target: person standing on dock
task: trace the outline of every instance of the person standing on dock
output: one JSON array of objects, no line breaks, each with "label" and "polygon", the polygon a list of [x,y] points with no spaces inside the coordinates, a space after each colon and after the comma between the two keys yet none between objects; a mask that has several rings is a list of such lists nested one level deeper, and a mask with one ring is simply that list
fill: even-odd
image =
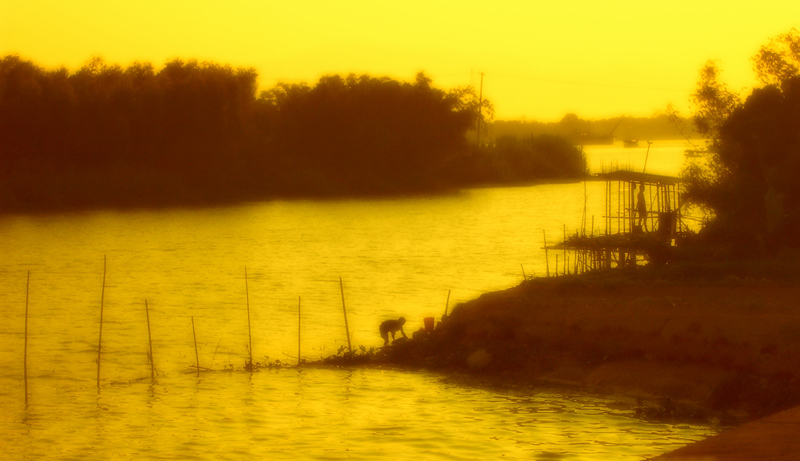
[{"label": "person standing on dock", "polygon": [[640,183],[639,191],[637,195],[637,210],[639,218],[638,224],[639,228],[646,231],[647,229],[647,223],[646,219],[647,215],[647,208],[645,200],[644,188],[644,184]]}]

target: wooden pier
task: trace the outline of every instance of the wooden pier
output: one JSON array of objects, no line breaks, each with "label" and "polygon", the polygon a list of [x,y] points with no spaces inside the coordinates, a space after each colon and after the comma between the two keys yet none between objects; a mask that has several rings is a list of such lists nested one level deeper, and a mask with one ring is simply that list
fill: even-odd
[{"label": "wooden pier", "polygon": [[593,230],[587,234],[585,227],[571,236],[565,236],[563,242],[552,245],[545,245],[544,250],[564,252],[564,264],[570,256],[572,265],[563,272],[580,273],[594,270],[637,265],[649,262],[664,263],[668,261],[671,253],[679,244],[686,230],[681,214],[681,179],[676,177],[622,170],[597,174],[596,179],[606,181],[606,198],[603,218],[604,228],[598,235]]}]

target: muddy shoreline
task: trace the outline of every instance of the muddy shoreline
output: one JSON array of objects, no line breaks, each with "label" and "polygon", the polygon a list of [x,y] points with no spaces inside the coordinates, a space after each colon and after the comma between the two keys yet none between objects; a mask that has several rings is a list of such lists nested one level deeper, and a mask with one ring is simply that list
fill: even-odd
[{"label": "muddy shoreline", "polygon": [[412,340],[399,341],[372,354],[325,359],[329,365],[366,363],[437,371],[477,385],[516,389],[562,386],[629,400],[641,417],[717,423],[728,426],[760,418],[800,404],[800,308],[800,266],[795,259],[675,265],[670,267],[615,270],[592,274],[526,280],[517,287],[486,294],[455,307],[431,333],[414,332]]}]

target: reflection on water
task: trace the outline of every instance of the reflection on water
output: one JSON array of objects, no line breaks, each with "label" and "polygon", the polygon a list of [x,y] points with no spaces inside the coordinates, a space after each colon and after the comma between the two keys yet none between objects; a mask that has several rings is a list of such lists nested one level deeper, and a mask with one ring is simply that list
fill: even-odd
[{"label": "reflection on water", "polygon": [[[115,373],[106,374],[107,379],[126,380],[139,377],[126,369],[134,362],[146,365],[147,339],[145,301],[149,304],[156,367],[186,367],[194,364],[191,318],[195,320],[201,365],[215,369],[244,363],[248,341],[245,277],[247,267],[254,358],[289,361],[297,357],[297,297],[302,297],[303,356],[310,357],[328,354],[347,344],[342,313],[339,277],[343,279],[352,342],[370,347],[383,345],[376,328],[382,320],[405,316],[407,332],[420,328],[425,317],[441,317],[450,290],[450,307],[486,292],[516,285],[522,280],[521,264],[529,276],[545,274],[542,229],[557,239],[566,224],[579,223],[583,212],[584,186],[580,183],[525,187],[479,189],[444,197],[374,200],[266,202],[219,209],[193,209],[119,212],[111,211],[0,218],[4,260],[0,272],[0,303],[12,320],[23,321],[26,271],[31,269],[30,318],[32,372],[65,371],[91,364],[96,348],[104,254],[108,259],[105,295],[103,355],[118,361]],[[13,363],[22,330],[13,323],[0,325],[5,340],[0,349],[0,360]],[[603,186],[592,182],[587,188],[600,196]],[[596,206],[602,209],[602,196]]]},{"label": "reflection on water", "polygon": [[477,455],[486,458],[531,459],[547,455],[548,459],[642,459],[703,437],[709,432],[706,428],[643,423],[629,417],[630,411],[616,409],[609,401],[572,394],[534,393],[527,395],[501,393],[446,384],[431,375],[378,369],[337,370],[319,369],[284,369],[253,373],[217,372],[204,374],[198,379],[189,373],[161,376],[154,385],[146,381],[110,384],[98,391],[86,387],[66,386],[53,379],[43,379],[28,411],[15,403],[4,412],[1,436],[4,453],[8,458],[77,459],[133,458],[222,459],[227,458],[274,459],[373,459],[377,458],[426,459],[475,459]]},{"label": "reflection on water", "polygon": [[[523,274],[544,275],[543,236],[554,241],[580,224],[585,205],[587,216],[603,216],[604,184],[589,182],[471,190],[445,197],[395,199],[269,202],[219,208],[88,212],[0,217],[0,378],[0,453],[12,458],[106,458],[114,454],[136,458],[166,457],[211,459],[252,457],[369,458],[396,452],[398,457],[474,459],[475,454],[527,459],[546,454],[554,459],[638,459],[704,436],[707,429],[644,424],[593,399],[552,394],[512,396],[442,384],[429,375],[381,370],[286,370],[249,373],[220,371],[244,366],[249,346],[244,270],[247,266],[254,358],[295,363],[297,351],[297,301],[302,296],[302,354],[307,358],[329,354],[346,344],[338,277],[343,277],[352,344],[381,346],[377,327],[382,320],[404,316],[408,333],[420,328],[424,317],[441,317],[449,289],[451,306],[485,292],[518,284]],[[683,146],[652,148],[647,171],[676,174]],[[30,406],[25,408],[22,368],[27,270],[31,270],[28,363]],[[628,155],[634,164],[644,160],[645,150],[602,147],[588,153],[591,168]],[[105,297],[100,393],[95,388],[103,255],[108,257]],[[157,383],[150,385],[145,298],[149,305]],[[201,367],[213,370],[194,378],[193,317]]]}]

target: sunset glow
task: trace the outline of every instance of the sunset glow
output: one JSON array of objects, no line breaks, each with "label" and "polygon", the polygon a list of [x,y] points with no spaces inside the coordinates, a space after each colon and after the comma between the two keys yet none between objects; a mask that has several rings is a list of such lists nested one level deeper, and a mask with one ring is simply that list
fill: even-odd
[{"label": "sunset glow", "polygon": [[282,81],[314,83],[320,75],[352,72],[410,80],[419,71],[424,71],[442,88],[480,84],[480,73],[485,73],[484,95],[495,103],[498,119],[532,118],[541,120],[556,119],[571,111],[589,118],[624,114],[649,116],[671,103],[685,113],[700,68],[707,59],[719,59],[726,79],[734,89],[753,85],[749,59],[770,38],[799,25],[800,3],[788,1],[763,2],[748,8],[733,7],[729,2],[606,2],[572,1],[555,3],[502,1],[489,3],[473,1],[426,2],[415,0],[383,6],[380,2],[356,1],[267,2],[236,0],[222,4],[205,0],[162,2],[150,0],[120,3],[89,0],[70,2],[35,0],[24,2],[3,0],[0,7],[0,54],[15,53],[42,66],[76,69],[94,55],[124,66],[136,60],[151,62],[158,68],[172,58],[207,60],[258,69],[263,89]]}]

